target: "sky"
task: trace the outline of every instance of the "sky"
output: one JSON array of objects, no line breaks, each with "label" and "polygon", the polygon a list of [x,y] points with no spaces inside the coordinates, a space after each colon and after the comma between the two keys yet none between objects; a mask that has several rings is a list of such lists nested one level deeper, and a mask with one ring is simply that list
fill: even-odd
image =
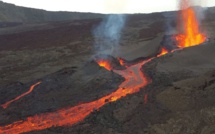
[{"label": "sky", "polygon": [[[147,13],[165,11],[177,10],[178,8],[178,4],[179,0],[0,0],[8,3],[12,3],[21,6],[36,8],[43,9],[51,11],[71,11],[86,12],[107,13]],[[200,5],[207,7],[215,6],[215,0],[192,0],[195,1],[195,4]]]}]

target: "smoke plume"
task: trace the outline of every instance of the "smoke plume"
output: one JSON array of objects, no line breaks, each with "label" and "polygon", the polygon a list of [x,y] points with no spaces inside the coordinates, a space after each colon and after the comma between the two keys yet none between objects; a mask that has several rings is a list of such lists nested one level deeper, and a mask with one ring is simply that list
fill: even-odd
[{"label": "smoke plume", "polygon": [[165,31],[166,29],[165,34],[168,35],[176,34],[176,31],[177,33],[175,26],[176,28],[176,24],[177,16],[176,12],[166,12],[162,13],[162,14],[165,19],[165,25],[166,23],[165,27]]},{"label": "smoke plume", "polygon": [[[195,14],[198,20],[199,25],[201,25],[202,20],[206,19],[205,18],[205,12],[207,8],[206,6],[205,8],[206,2],[205,0],[179,0],[177,3],[179,11],[180,10],[185,9],[191,7],[195,10]],[[176,26],[178,22],[175,21],[180,21],[178,17],[178,12],[164,12],[162,15],[164,16],[166,24],[165,27],[166,25],[166,33],[167,35],[172,34],[178,33],[177,32]]]},{"label": "smoke plume", "polygon": [[99,26],[95,28],[93,32],[95,43],[95,48],[96,54],[110,54],[110,55],[117,52],[117,48],[118,49],[121,36],[121,32],[124,26],[125,22],[125,15],[119,14],[113,14],[109,15],[103,20]]},{"label": "smoke plume", "polygon": [[[206,6],[207,4],[207,0],[179,0],[182,1],[180,6],[184,6],[184,8],[190,7],[190,6],[194,7],[194,8],[196,15],[196,16],[200,23],[205,17],[205,12],[207,8]],[[184,3],[188,3],[188,5],[183,5],[183,1]]]}]

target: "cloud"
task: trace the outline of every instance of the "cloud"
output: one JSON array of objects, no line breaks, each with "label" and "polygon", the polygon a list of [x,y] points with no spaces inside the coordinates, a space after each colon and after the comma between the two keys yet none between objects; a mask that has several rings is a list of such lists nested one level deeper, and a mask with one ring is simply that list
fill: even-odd
[{"label": "cloud", "polygon": [[[111,13],[144,13],[157,12],[162,11],[177,10],[178,8],[177,4],[178,0],[3,0],[4,2],[13,3],[17,4],[17,5],[36,8],[49,10],[54,11],[60,11],[58,10],[65,11],[71,11],[90,12]],[[195,0],[194,2],[197,4],[204,6],[215,6],[215,0]]]},{"label": "cloud", "polygon": [[105,0],[105,4],[104,2],[105,6],[105,12],[110,12],[119,13],[126,12],[126,8],[128,0]]}]

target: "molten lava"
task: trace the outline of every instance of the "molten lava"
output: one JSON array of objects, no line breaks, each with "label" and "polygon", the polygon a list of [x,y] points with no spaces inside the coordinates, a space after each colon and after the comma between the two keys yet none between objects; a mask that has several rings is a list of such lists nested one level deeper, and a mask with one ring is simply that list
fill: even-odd
[{"label": "molten lava", "polygon": [[[12,102],[13,102],[18,100],[27,95],[31,93],[35,87],[36,86],[40,84],[42,82],[37,82],[36,84],[32,85],[28,91],[22,94],[14,99],[7,102],[1,105],[5,110]],[[0,130],[0,132],[1,132],[1,131]]]},{"label": "molten lava", "polygon": [[148,94],[145,94],[144,97],[144,104],[147,104],[148,100]]},{"label": "molten lava", "polygon": [[199,29],[199,25],[195,12],[193,8],[189,7],[189,0],[181,0],[181,6],[180,4],[181,12],[181,16],[180,14],[181,20],[182,21],[178,21],[178,27],[181,28],[182,28],[183,34],[177,34],[175,38],[178,43],[178,47],[180,48],[184,48],[193,46],[198,45],[204,42],[205,42],[206,38],[205,34],[201,33]]},{"label": "molten lava", "polygon": [[92,102],[82,104],[72,107],[67,108],[57,111],[49,113],[37,115],[30,117],[29,116],[26,120],[20,121],[18,121],[8,125],[0,127],[0,133],[9,134],[15,134],[33,131],[37,130],[41,130],[52,127],[60,126],[73,125],[81,121],[93,111],[98,109],[104,105],[110,102],[113,102],[129,94],[131,94],[139,91],[141,87],[145,87],[147,85],[151,82],[142,72],[141,69],[142,65],[143,65],[150,61],[151,59],[143,61],[142,62],[131,66],[124,70],[112,70],[116,73],[120,75],[125,78],[125,80],[119,87],[116,91],[110,94]]},{"label": "molten lava", "polygon": [[163,56],[164,55],[168,53],[168,51],[163,47],[162,46],[160,54],[157,55],[157,57]]},{"label": "molten lava", "polygon": [[100,60],[99,60],[96,62],[100,65],[99,66],[103,67],[108,70],[110,70],[108,71],[112,70],[112,68],[111,64],[108,60],[102,59]]},{"label": "molten lava", "polygon": [[121,58],[119,57],[117,58],[121,66],[124,66],[125,65],[125,61]]}]

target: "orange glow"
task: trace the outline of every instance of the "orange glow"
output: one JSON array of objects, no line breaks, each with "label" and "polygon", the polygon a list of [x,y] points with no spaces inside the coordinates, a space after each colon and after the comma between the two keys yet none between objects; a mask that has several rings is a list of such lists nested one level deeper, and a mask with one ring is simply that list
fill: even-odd
[{"label": "orange glow", "polygon": [[[142,73],[141,69],[142,65],[143,65],[150,61],[151,59],[142,62],[129,67],[127,69],[123,70],[114,70],[114,72],[120,75],[125,78],[125,80],[119,87],[116,91],[112,93],[97,100],[91,102],[78,105],[73,107],[65,108],[61,110],[49,113],[42,114],[29,117],[25,120],[21,121],[18,121],[8,125],[0,127],[0,133],[9,134],[15,134],[33,131],[46,129],[47,128],[59,126],[73,125],[81,121],[93,111],[98,109],[104,105],[110,102],[113,102],[129,94],[131,94],[139,91],[141,87],[144,87],[150,83],[151,83],[151,80],[147,79],[147,77]],[[134,74],[137,77],[133,77]]]},{"label": "orange glow", "polygon": [[37,82],[36,84],[32,85],[28,91],[22,94],[14,99],[7,102],[1,105],[5,110],[9,105],[15,101],[16,101],[27,95],[31,93],[35,87],[36,86],[40,84],[42,82]]},{"label": "orange glow", "polygon": [[144,97],[144,104],[147,104],[148,100],[148,94],[145,94]]},{"label": "orange glow", "polygon": [[108,70],[110,70],[108,71],[112,70],[112,67],[109,61],[107,60],[101,59],[103,60],[99,60],[96,62],[100,65],[99,66],[103,67]]},{"label": "orange glow", "polygon": [[205,34],[201,33],[199,29],[199,27],[198,20],[197,20],[195,12],[193,8],[189,7],[189,0],[181,0],[180,6],[181,10],[181,16],[182,21],[178,22],[178,27],[182,26],[183,34],[178,34],[175,38],[177,42],[178,40],[178,47],[181,48],[189,47],[201,44],[202,43],[206,40],[206,38]]},{"label": "orange glow", "polygon": [[119,58],[121,57],[117,58],[121,66],[124,66],[125,65],[125,61],[121,58]]},{"label": "orange glow", "polygon": [[157,57],[159,57],[164,55],[168,53],[168,51],[164,48],[162,46],[160,54],[157,55]]}]

